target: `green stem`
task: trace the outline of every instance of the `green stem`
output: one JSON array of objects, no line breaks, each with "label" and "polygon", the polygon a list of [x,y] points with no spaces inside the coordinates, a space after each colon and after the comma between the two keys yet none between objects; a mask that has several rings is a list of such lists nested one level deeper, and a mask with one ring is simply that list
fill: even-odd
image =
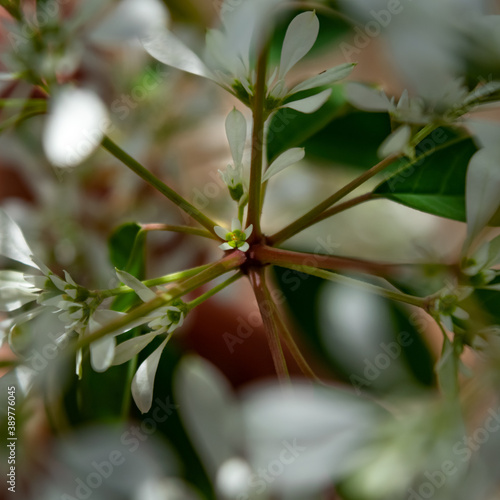
[{"label": "green stem", "polygon": [[435,130],[439,128],[439,124],[431,123],[422,128],[412,139],[410,143],[410,147],[415,147],[424,139]]},{"label": "green stem", "polygon": [[272,307],[274,303],[266,283],[264,268],[252,268],[249,272],[249,278],[252,285],[262,318],[274,364],[276,372],[281,383],[287,383],[289,379],[288,369],[280,341],[279,334],[279,330],[276,310]]},{"label": "green stem", "polygon": [[239,251],[234,251],[198,274],[178,284],[166,292],[162,293],[155,298],[141,305],[134,309],[129,313],[87,336],[79,339],[74,348],[79,349],[87,345],[136,321],[161,307],[216,278],[234,269],[239,267],[245,262],[246,258],[245,254]]},{"label": "green stem", "polygon": [[239,270],[235,275],[209,290],[187,304],[190,310],[194,308],[214,295],[231,284],[235,282],[244,275]]},{"label": "green stem", "polygon": [[269,243],[275,245],[280,243],[293,236],[311,225],[312,221],[331,206],[339,201],[360,186],[365,182],[379,173],[403,156],[402,154],[395,154],[386,158],[362,174],[329,197],[294,222],[268,238]]},{"label": "green stem", "polygon": [[426,309],[428,304],[428,297],[417,297],[400,292],[397,292],[390,290],[355,279],[325,270],[312,267],[285,263],[280,263],[279,266],[335,282],[344,285],[350,286],[370,292],[386,298]]},{"label": "green stem", "polygon": [[311,220],[310,224],[305,227],[309,227],[315,224],[332,216],[359,205],[366,202],[379,198],[379,195],[370,192],[351,199],[343,203],[338,204],[325,211]]},{"label": "green stem", "polygon": [[190,234],[212,239],[218,239],[214,234],[204,229],[187,226],[171,225],[167,224],[155,223],[145,224],[141,225],[141,229],[145,231],[164,231],[181,233]]},{"label": "green stem", "polygon": [[257,64],[257,78],[254,98],[252,104],[253,123],[252,140],[252,150],[251,165],[249,187],[249,198],[246,227],[253,223],[252,240],[258,240],[262,236],[260,223],[261,209],[261,198],[263,157],[264,125],[266,119],[265,112],[266,77],[267,61],[269,47],[266,43],[259,56]]},{"label": "green stem", "polygon": [[242,225],[243,226],[244,211],[245,207],[244,205],[239,205],[238,208],[238,218],[240,222]]},{"label": "green stem", "polygon": [[297,252],[261,245],[256,245],[251,251],[251,257],[257,260],[262,264],[271,264],[285,267],[289,264],[333,270],[357,271],[383,277],[390,275],[397,274],[404,265],[398,265],[368,261],[357,259],[314,253]]},{"label": "green stem", "polygon": [[[164,276],[143,281],[142,282],[145,286],[150,287],[167,284],[194,276],[198,274],[202,271],[210,267],[210,263],[206,265],[200,266],[191,269],[170,274]],[[101,290],[92,292],[92,294],[96,295],[103,299],[122,294],[134,292],[134,290],[127,286],[122,286],[111,289]]]},{"label": "green stem", "polygon": [[216,223],[205,215],[171,188],[160,180],[133,158],[124,151],[106,135],[102,141],[102,146],[109,152],[144,180],[156,189],[191,217],[202,225],[211,233],[215,234],[213,229]]}]

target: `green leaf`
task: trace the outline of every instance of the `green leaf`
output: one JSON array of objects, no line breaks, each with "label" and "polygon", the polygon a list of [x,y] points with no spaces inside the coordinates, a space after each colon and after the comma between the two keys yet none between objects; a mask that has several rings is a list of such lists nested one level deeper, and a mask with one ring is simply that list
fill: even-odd
[{"label": "green leaf", "polygon": [[[478,149],[471,138],[460,138],[455,137],[443,144],[439,145],[427,153],[420,154],[415,160],[402,159],[383,182],[375,189],[374,193],[412,208],[435,215],[460,221],[465,221],[465,190],[467,169],[471,158]],[[456,133],[450,130],[444,131],[451,136]]]}]

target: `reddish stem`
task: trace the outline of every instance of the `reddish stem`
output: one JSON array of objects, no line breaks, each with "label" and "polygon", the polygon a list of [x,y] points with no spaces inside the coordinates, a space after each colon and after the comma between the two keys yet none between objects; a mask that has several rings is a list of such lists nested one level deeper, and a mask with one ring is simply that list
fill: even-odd
[{"label": "reddish stem", "polygon": [[249,269],[248,275],[258,304],[275,368],[280,382],[285,383],[289,381],[289,374],[279,336],[279,329],[276,309],[270,293],[266,283],[265,274],[265,268],[254,267]]},{"label": "reddish stem", "polygon": [[298,252],[275,248],[265,245],[254,245],[251,252],[251,257],[263,264],[271,264],[279,266],[282,263],[286,263],[312,267],[331,270],[346,270],[357,271],[383,277],[393,274],[399,270],[401,266],[385,263],[373,262],[357,259],[312,253]]}]

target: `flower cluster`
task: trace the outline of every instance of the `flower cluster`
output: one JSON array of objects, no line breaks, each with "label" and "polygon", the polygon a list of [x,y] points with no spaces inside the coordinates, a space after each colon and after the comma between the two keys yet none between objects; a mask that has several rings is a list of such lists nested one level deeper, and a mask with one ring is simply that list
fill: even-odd
[{"label": "flower cluster", "polygon": [[[269,19],[280,0],[267,1],[258,0],[250,2],[243,2],[238,8],[222,10],[222,30],[210,29],[206,37],[206,52],[204,61],[179,40],[173,33],[167,30],[155,30],[141,40],[148,53],[161,62],[190,73],[210,79],[236,97],[247,106],[251,107],[253,101],[256,82],[256,75],[250,61],[255,60],[255,51],[254,40],[266,35],[262,26],[266,26]],[[265,107],[268,114],[280,108],[289,108],[305,113],[312,113],[321,107],[328,99],[332,89],[324,89],[349,75],[354,67],[353,63],[346,63],[327,70],[289,89],[285,81],[287,74],[313,47],[319,32],[319,22],[315,13],[311,11],[302,13],[295,17],[288,27],[282,47],[279,65],[271,70],[271,75],[267,82]],[[306,90],[309,95],[303,95]]]}]

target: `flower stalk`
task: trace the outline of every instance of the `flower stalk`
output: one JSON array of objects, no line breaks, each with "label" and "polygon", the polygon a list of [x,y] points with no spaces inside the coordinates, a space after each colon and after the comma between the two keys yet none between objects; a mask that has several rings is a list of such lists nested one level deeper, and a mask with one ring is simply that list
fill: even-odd
[{"label": "flower stalk", "polygon": [[254,229],[252,240],[258,240],[262,236],[260,220],[261,216],[261,204],[262,182],[264,126],[267,117],[265,110],[266,78],[267,59],[269,49],[268,44],[265,44],[259,56],[257,66],[257,76],[255,93],[252,105],[253,124],[252,137],[252,148],[251,165],[249,187],[249,196],[247,218],[246,226],[253,225]]},{"label": "flower stalk", "polygon": [[330,207],[339,201],[366,182],[368,180],[376,175],[392,164],[403,156],[401,153],[389,156],[356,178],[350,182],[298,219],[273,235],[268,238],[269,243],[276,245],[286,240],[315,223],[317,217]]},{"label": "flower stalk", "polygon": [[278,315],[266,282],[265,273],[265,268],[254,268],[249,271],[249,276],[259,308],[266,333],[269,346],[272,356],[276,373],[280,382],[284,384],[289,381],[289,374],[279,336],[279,324]]},{"label": "flower stalk", "polygon": [[213,229],[216,223],[200,211],[175,191],[160,180],[136,160],[129,155],[108,137],[106,135],[102,141],[102,146],[109,152],[140,177],[152,186],[171,201],[192,218],[206,228],[210,233],[214,233]]}]

